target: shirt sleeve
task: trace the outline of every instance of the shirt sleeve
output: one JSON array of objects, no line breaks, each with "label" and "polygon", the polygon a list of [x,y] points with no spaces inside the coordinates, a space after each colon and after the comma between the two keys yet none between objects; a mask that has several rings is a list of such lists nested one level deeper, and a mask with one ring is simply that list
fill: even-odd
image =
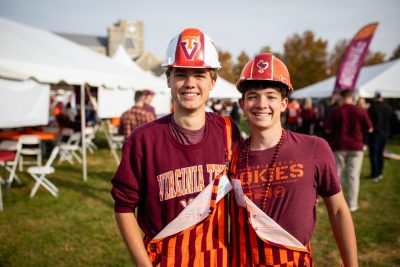
[{"label": "shirt sleeve", "polygon": [[124,143],[122,151],[122,158],[116,172],[111,180],[112,186],[111,194],[115,202],[114,209],[115,212],[126,213],[133,212],[137,205],[140,199],[141,179],[142,167],[141,169],[142,158],[139,153],[135,152],[136,148],[133,144],[138,142],[133,142],[131,138]]},{"label": "shirt sleeve", "polygon": [[342,190],[341,186],[341,182],[337,172],[335,160],[332,152],[327,142],[321,138],[317,138],[315,143],[314,150],[314,157],[316,169],[316,184],[318,194],[324,197],[328,197],[336,194]]}]

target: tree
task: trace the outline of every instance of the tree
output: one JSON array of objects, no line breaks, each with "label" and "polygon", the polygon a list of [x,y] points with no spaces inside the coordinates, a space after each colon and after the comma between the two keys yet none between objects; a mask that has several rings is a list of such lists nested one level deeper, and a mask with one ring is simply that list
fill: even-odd
[{"label": "tree", "polygon": [[302,36],[295,34],[287,39],[284,45],[284,55],[283,59],[287,66],[291,76],[291,81],[294,88],[298,89],[327,78],[327,41],[320,39],[316,39],[313,32],[309,31],[305,31]]},{"label": "tree", "polygon": [[237,60],[237,64],[234,65],[233,70],[233,75],[235,79],[234,83],[235,82],[236,83],[240,77],[241,72],[243,69],[245,65],[250,59],[248,55],[247,55],[243,50],[239,56],[238,56]]},{"label": "tree", "polygon": [[364,62],[364,66],[374,65],[376,64],[380,64],[386,61],[383,59],[385,58],[385,54],[381,52],[374,52],[368,51],[368,53],[366,57]]},{"label": "tree", "polygon": [[396,49],[394,51],[392,55],[389,60],[393,60],[399,58],[400,58],[400,45],[398,45]]},{"label": "tree", "polygon": [[349,44],[349,40],[345,39],[340,39],[336,44],[332,53],[330,54],[328,62],[328,76],[336,76],[339,69],[340,63],[343,57],[347,47]]},{"label": "tree", "polygon": [[230,53],[229,52],[225,52],[221,50],[218,51],[219,57],[219,59],[221,64],[221,68],[218,72],[221,77],[231,82],[236,82],[235,78],[233,74],[233,66],[232,57]]},{"label": "tree", "polygon": [[283,55],[281,53],[277,52],[273,52],[270,46],[265,46],[260,49],[260,53],[271,53],[275,56],[279,58],[283,58]]}]

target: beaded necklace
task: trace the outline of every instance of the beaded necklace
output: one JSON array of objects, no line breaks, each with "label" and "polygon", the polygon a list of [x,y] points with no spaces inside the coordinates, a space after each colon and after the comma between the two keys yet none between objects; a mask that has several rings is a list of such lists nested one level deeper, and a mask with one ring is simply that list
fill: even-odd
[{"label": "beaded necklace", "polygon": [[[264,197],[262,205],[262,210],[264,211],[266,206],[268,193],[273,178],[274,172],[274,170],[276,166],[277,159],[279,155],[280,149],[282,145],[284,139],[285,133],[284,129],[282,127],[282,133],[279,141],[275,148],[272,158],[269,164],[268,165],[268,171],[266,176],[268,177],[267,186]],[[246,183],[248,191],[248,197],[253,200],[253,193],[252,189],[249,175],[250,171],[249,162],[249,155],[251,140],[250,137],[247,141],[246,146],[246,163],[247,179],[245,183]]]}]

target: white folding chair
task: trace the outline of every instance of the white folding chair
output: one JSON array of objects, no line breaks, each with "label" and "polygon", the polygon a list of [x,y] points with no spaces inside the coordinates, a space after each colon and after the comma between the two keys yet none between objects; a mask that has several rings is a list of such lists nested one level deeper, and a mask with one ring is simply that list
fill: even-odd
[{"label": "white folding chair", "polygon": [[10,174],[13,173],[12,178],[9,184],[8,188],[10,187],[12,182],[15,179],[19,185],[21,182],[19,178],[16,173],[16,167],[13,171],[13,167],[18,165],[21,146],[20,147],[19,141],[9,140],[5,140],[0,142],[0,150],[4,150],[11,151],[15,152],[18,157],[15,158],[17,159],[13,161],[9,161],[1,163],[1,164]]},{"label": "white folding chair", "polygon": [[36,182],[30,193],[30,197],[33,198],[37,191],[40,185],[41,185],[49,191],[53,196],[57,197],[58,195],[58,188],[51,182],[46,178],[46,175],[51,174],[55,172],[55,170],[52,166],[52,164],[56,157],[59,151],[59,147],[55,146],[52,151],[48,160],[47,161],[45,166],[41,166],[29,167],[27,171],[34,178]]},{"label": "white folding chair", "polygon": [[21,135],[19,138],[18,142],[22,145],[19,162],[19,171],[23,171],[23,165],[34,163],[35,163],[35,161],[24,161],[24,156],[32,157],[36,157],[36,161],[36,165],[40,166],[42,163],[42,152],[41,141],[38,136],[32,135]]},{"label": "white folding chair", "polygon": [[[21,145],[17,142],[16,153],[13,160],[11,161],[6,161],[0,162],[0,163],[5,169],[5,170],[9,172],[8,179],[4,178],[3,180],[0,176],[0,211],[4,210],[3,209],[2,192],[1,184],[6,184],[6,189],[7,191],[10,187],[12,183],[14,178],[18,179],[16,174],[16,170],[18,163],[20,153],[21,149]],[[12,162],[12,165],[8,165],[9,162]]]},{"label": "white folding chair", "polygon": [[72,166],[74,164],[73,159],[77,160],[79,163],[83,163],[81,159],[77,153],[80,149],[81,134],[80,132],[76,132],[76,133],[71,134],[66,144],[60,144],[59,146],[60,152],[60,156],[58,161],[58,165],[59,164],[63,161],[67,160]]},{"label": "white folding chair", "polygon": [[118,132],[118,128],[110,123],[109,122],[107,123],[108,129],[108,130],[112,144],[116,149],[121,149],[125,140],[125,136],[123,135],[119,135]]},{"label": "white folding chair", "polygon": [[86,127],[85,130],[85,140],[86,146],[90,153],[93,153],[95,149],[97,149],[98,148],[96,144],[93,141],[95,137],[95,128],[93,127]]}]

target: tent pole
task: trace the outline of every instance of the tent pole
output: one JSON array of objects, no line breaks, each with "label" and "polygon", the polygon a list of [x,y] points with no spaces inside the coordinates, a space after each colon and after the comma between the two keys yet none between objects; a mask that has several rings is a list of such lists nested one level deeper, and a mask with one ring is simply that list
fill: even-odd
[{"label": "tent pole", "polygon": [[80,92],[81,96],[80,100],[81,120],[81,133],[82,157],[82,165],[83,179],[86,183],[87,179],[87,163],[86,144],[86,128],[86,118],[85,113],[86,115],[85,108],[85,84],[81,84]]},{"label": "tent pole", "polygon": [[96,113],[97,118],[100,123],[101,128],[103,131],[105,135],[108,145],[115,160],[117,165],[119,165],[120,161],[119,157],[113,144],[110,136],[106,122],[105,122],[102,120],[100,118],[98,114],[98,106],[96,100],[91,94],[89,89],[88,88],[87,93],[88,95],[92,105]]}]

